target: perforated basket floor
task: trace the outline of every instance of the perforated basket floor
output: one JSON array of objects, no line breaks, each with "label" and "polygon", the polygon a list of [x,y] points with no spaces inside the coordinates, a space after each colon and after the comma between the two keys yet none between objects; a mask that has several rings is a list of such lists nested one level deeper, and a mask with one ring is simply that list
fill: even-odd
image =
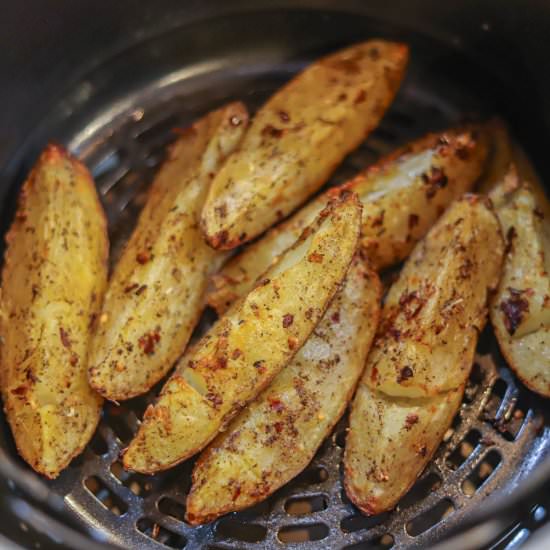
[{"label": "perforated basket floor", "polygon": [[[262,504],[250,510],[228,516],[208,526],[193,528],[184,523],[184,503],[190,480],[191,461],[162,474],[151,477],[124,472],[118,458],[121,449],[130,441],[145,408],[157,392],[119,405],[107,404],[97,433],[88,449],[49,487],[63,496],[72,512],[83,524],[96,526],[111,543],[129,548],[248,549],[287,548],[383,549],[430,546],[492,493],[508,494],[547,453],[549,434],[542,417],[540,401],[515,383],[515,379],[505,367],[489,330],[483,336],[464,402],[434,460],[395,511],[372,518],[363,517],[346,498],[342,487],[340,466],[347,420],[343,419],[304,472]],[[240,98],[253,110],[275,89],[308,61],[305,57],[274,62],[268,51],[263,62],[239,62],[197,67],[187,67],[105,101],[98,97],[96,108],[64,139],[93,171],[108,215],[113,259],[130,233],[146,189],[164,153],[165,147],[175,136],[172,129],[186,126],[195,118],[226,101]],[[463,90],[457,90],[428,70],[414,55],[408,77],[398,98],[378,130],[354,153],[348,157],[331,182],[341,182],[398,145],[431,130],[452,125],[471,112],[483,108]],[[79,93],[89,98],[94,89],[90,83],[82,83]],[[80,96],[75,95],[65,108],[77,110]]]}]

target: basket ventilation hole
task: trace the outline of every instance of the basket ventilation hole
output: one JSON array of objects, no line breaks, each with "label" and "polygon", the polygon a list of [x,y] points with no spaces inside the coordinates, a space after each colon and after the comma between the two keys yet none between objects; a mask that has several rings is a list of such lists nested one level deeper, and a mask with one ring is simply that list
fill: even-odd
[{"label": "basket ventilation hole", "polygon": [[107,442],[103,436],[100,431],[96,431],[90,443],[90,447],[95,454],[101,456],[107,454],[109,449]]},{"label": "basket ventilation hole", "polygon": [[343,550],[386,550],[393,547],[394,543],[394,539],[392,535],[388,534],[385,534],[381,536],[344,547]]},{"label": "basket ventilation hole", "polygon": [[476,467],[468,477],[462,482],[462,490],[465,495],[471,496],[477,492],[496,470],[502,459],[500,454],[495,450],[491,450]]},{"label": "basket ventilation hole", "polygon": [[267,528],[261,525],[253,523],[246,523],[229,519],[219,521],[216,528],[216,534],[221,537],[239,540],[245,542],[254,543],[263,541],[267,534]]},{"label": "basket ventilation hole", "polygon": [[329,475],[327,469],[321,466],[308,468],[298,476],[295,478],[297,483],[301,485],[312,485],[322,483],[328,479]]},{"label": "basket ventilation hole", "polygon": [[318,541],[326,538],[329,534],[329,529],[324,523],[315,523],[317,524],[300,525],[286,526],[281,528],[278,533],[278,538],[280,542],[287,544],[304,542],[309,541]]},{"label": "basket ventilation hole", "polygon": [[465,437],[452,452],[447,459],[447,466],[453,470],[457,470],[468,458],[473,452],[476,447],[479,443],[481,438],[481,433],[477,430],[470,430]]},{"label": "basket ventilation hole", "polygon": [[131,412],[123,406],[108,405],[106,413],[109,419],[109,425],[121,443],[125,445],[133,438],[133,432],[128,423],[128,416]]},{"label": "basket ventilation hole", "polygon": [[86,488],[102,506],[118,516],[123,515],[128,509],[127,504],[112,491],[101,479],[96,476],[90,476],[83,482]]},{"label": "basket ventilation hole", "polygon": [[403,510],[426,498],[430,493],[438,489],[442,485],[442,480],[440,476],[434,472],[430,472],[429,474],[423,477],[416,482],[411,489],[402,499],[399,503],[399,509]]},{"label": "basket ventilation hole", "polygon": [[439,523],[445,518],[452,514],[455,508],[453,502],[449,499],[443,499],[434,506],[425,512],[419,515],[406,524],[406,531],[410,536],[415,537],[420,535]]},{"label": "basket ventilation hole", "polygon": [[185,548],[187,541],[185,537],[162,526],[148,518],[145,517],[138,520],[136,524],[137,530],[147,537],[169,548],[181,549]]},{"label": "basket ventilation hole", "polygon": [[162,497],[158,503],[158,510],[163,514],[171,517],[179,521],[185,521],[185,506],[181,503],[171,498],[167,497]]},{"label": "basket ventilation hole", "polygon": [[342,531],[346,533],[351,533],[365,529],[370,529],[385,522],[389,518],[390,514],[389,511],[378,515],[369,517],[359,514],[352,515],[347,517],[342,520],[340,526]]},{"label": "basket ventilation hole", "polygon": [[285,503],[284,508],[288,515],[305,515],[320,511],[327,509],[328,505],[327,498],[323,495],[311,495],[313,496],[296,497],[288,499]]},{"label": "basket ventilation hole", "polygon": [[132,491],[136,495],[144,497],[151,493],[154,488],[150,476],[145,476],[138,474],[129,472],[124,469],[120,461],[112,462],[110,469],[115,478]]}]

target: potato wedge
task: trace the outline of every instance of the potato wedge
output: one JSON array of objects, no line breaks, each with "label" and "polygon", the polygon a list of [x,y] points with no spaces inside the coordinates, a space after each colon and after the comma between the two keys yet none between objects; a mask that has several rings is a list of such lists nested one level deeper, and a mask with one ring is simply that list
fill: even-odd
[{"label": "potato wedge", "polygon": [[202,215],[202,226],[207,240],[213,248],[231,249],[257,236],[269,227],[289,214],[322,185],[345,156],[359,144],[376,126],[397,92],[408,58],[408,48],[403,44],[374,40],[355,45],[323,58],[312,64],[279,91],[258,111],[237,152],[231,156],[212,182]]},{"label": "potato wedge", "polygon": [[137,225],[116,267],[108,288],[90,353],[89,380],[93,388],[108,399],[118,401],[131,398],[147,391],[166,374],[184,350],[202,310],[209,275],[218,268],[223,258],[223,253],[215,251],[205,243],[199,229],[199,217],[213,176],[227,156],[235,149],[243,134],[248,120],[246,109],[242,103],[233,103],[209,114],[197,122],[172,145],[169,156],[156,177]]},{"label": "potato wedge", "polygon": [[407,261],[398,279],[391,287],[386,297],[378,334],[368,358],[365,375],[369,387],[390,396],[425,397],[456,388],[464,384],[470,371],[478,336],[486,321],[488,292],[496,287],[499,281],[504,247],[498,221],[487,200],[475,195],[468,195],[453,204],[417,246]]},{"label": "potato wedge", "polygon": [[105,217],[92,179],[86,168],[59,146],[49,144],[23,186],[15,219],[7,236],[7,248],[2,276],[2,373],[1,378],[4,407],[19,453],[37,472],[54,479],[84,447],[93,434],[100,416],[102,400],[88,385],[87,370],[90,324],[99,310],[106,284],[108,244]]},{"label": "potato wedge", "polygon": [[352,407],[350,417],[350,428],[346,442],[344,461],[344,481],[346,493],[352,502],[366,515],[374,515],[393,509],[414,483],[434,454],[460,406],[464,387],[427,398],[409,398],[389,396],[371,389],[361,380]]},{"label": "potato wedge", "polygon": [[422,238],[443,211],[452,201],[471,189],[482,172],[489,148],[488,134],[477,127],[447,130],[440,134],[425,136],[382,160],[339,188],[333,189],[308,204],[291,217],[228,262],[221,272],[213,277],[213,288],[208,295],[207,302],[219,312],[223,312],[237,298],[247,293],[258,277],[282,251],[290,245],[325,205],[331,196],[345,190],[352,190],[358,194],[363,205],[362,245],[375,269],[382,269],[403,260],[411,251],[418,239]]},{"label": "potato wedge", "polygon": [[200,457],[193,470],[193,485],[187,500],[187,521],[193,525],[210,521],[223,514],[245,508],[263,500],[302,471],[309,463],[322,443],[344,412],[360,375],[377,326],[381,293],[381,285],[377,275],[365,266],[364,261],[357,257],[350,268],[343,288],[334,299],[321,321],[302,348],[262,394],[235,418],[226,431],[219,435]]},{"label": "potato wedge", "polygon": [[505,179],[491,194],[502,228],[508,239],[508,250],[499,287],[491,302],[491,319],[500,348],[509,365],[526,386],[543,396],[550,397],[550,220],[539,206],[539,199],[527,183],[522,183],[513,164]]},{"label": "potato wedge", "polygon": [[240,409],[257,396],[292,358],[308,338],[344,279],[358,243],[361,214],[361,206],[356,195],[350,194],[344,198],[333,202],[320,215],[314,224],[305,230],[301,238],[265,274],[258,286],[216,323],[212,328],[179,362],[175,373],[165,385],[155,406],[148,408],[138,432],[123,456],[124,467],[146,473],[169,468],[204,448],[228,423]]}]

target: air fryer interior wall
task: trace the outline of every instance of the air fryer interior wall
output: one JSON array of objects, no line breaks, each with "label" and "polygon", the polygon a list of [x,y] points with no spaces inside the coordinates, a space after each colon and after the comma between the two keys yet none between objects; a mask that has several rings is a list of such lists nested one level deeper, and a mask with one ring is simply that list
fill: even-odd
[{"label": "air fryer interior wall", "polygon": [[[371,36],[404,40],[413,46],[411,68],[399,98],[381,127],[358,152],[350,156],[334,178],[339,182],[372,160],[410,138],[473,116],[504,115],[543,175],[550,175],[550,165],[543,151],[550,123],[550,81],[544,66],[547,50],[544,33],[550,18],[542,2],[516,2],[505,9],[500,2],[462,2],[453,10],[448,4],[423,1],[405,3],[369,1],[309,2],[157,2],[154,6],[123,0],[108,6],[90,2],[32,3],[36,9],[9,6],[0,26],[0,34],[9,46],[0,50],[0,74],[8,76],[0,91],[0,125],[5,131],[0,146],[0,196],[4,204],[2,229],[10,223],[17,189],[41,147],[51,138],[69,145],[94,171],[109,217],[114,256],[131,229],[145,187],[159,162],[173,127],[183,126],[213,107],[233,98],[243,98],[253,109],[306,62],[327,51]],[[43,540],[51,545],[71,540],[71,532],[63,533],[62,523],[75,521],[83,529],[95,526],[109,539],[127,545],[144,544],[157,547],[151,537],[159,523],[166,544],[196,548],[209,541],[227,548],[277,547],[281,530],[315,523],[310,535],[331,548],[379,539],[381,544],[434,543],[465,518],[475,516],[484,495],[497,490],[504,496],[514,492],[532,470],[543,462],[550,445],[550,434],[544,422],[545,403],[517,386],[506,368],[495,374],[492,363],[502,364],[493,339],[487,335],[479,351],[484,357],[478,375],[490,381],[490,388],[483,393],[479,378],[472,380],[468,406],[454,432],[423,479],[439,475],[428,501],[417,498],[412,507],[376,521],[363,520],[341,496],[338,466],[343,424],[321,450],[310,472],[326,470],[326,478],[301,479],[272,498],[269,507],[239,515],[232,530],[230,521],[193,531],[178,520],[182,510],[163,508],[161,496],[181,503],[187,487],[189,465],[150,480],[132,477],[118,471],[116,456],[132,433],[148,399],[134,400],[117,415],[111,405],[92,446],[60,479],[50,484],[38,479],[17,457],[9,431],[2,421],[0,469],[10,480],[3,485],[8,514],[29,519],[28,496],[59,506],[54,495],[69,495],[70,513],[61,511],[61,524],[52,528],[56,538]],[[493,422],[521,408],[524,420],[499,440],[498,452],[506,459],[480,493],[468,496],[460,487],[484,459],[497,461],[478,440],[497,432]],[[433,528],[412,536],[408,524],[446,500],[457,510],[446,522],[425,523]],[[291,499],[317,497],[321,499],[315,512],[301,517],[287,514]],[[446,465],[454,447],[461,448],[465,440],[473,449],[454,470]],[[36,513],[31,518],[38,530],[50,531],[52,507],[44,506],[42,521]],[[21,542],[37,536],[28,525],[12,532]],[[267,534],[254,533],[255,522]],[[106,490],[102,492],[102,477],[108,478]],[[487,422],[480,414],[487,409],[490,413]],[[254,534],[243,540],[243,530]],[[440,506],[442,516],[451,508]],[[84,547],[73,540],[68,546]]]}]

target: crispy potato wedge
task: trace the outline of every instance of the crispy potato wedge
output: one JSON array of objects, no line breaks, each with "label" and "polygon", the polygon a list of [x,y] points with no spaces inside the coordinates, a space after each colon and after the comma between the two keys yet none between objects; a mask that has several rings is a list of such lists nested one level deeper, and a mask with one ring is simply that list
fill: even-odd
[{"label": "crispy potato wedge", "polygon": [[491,194],[502,228],[508,239],[508,250],[499,287],[491,302],[491,319],[500,348],[508,363],[525,385],[543,396],[550,397],[550,220],[539,206],[539,200],[529,185],[521,181],[513,164],[505,179]]},{"label": "crispy potato wedge", "polygon": [[200,451],[222,430],[241,408],[257,396],[295,355],[318,323],[345,276],[358,244],[361,214],[361,206],[356,195],[350,194],[345,198],[331,203],[293,246],[267,272],[256,288],[230,310],[179,362],[175,372],[164,387],[155,406],[148,408],[138,432],[123,456],[124,467],[146,473],[168,468]]},{"label": "crispy potato wedge", "polygon": [[330,197],[344,190],[352,190],[358,194],[363,204],[362,245],[374,268],[381,269],[403,260],[411,251],[418,239],[422,238],[443,211],[452,201],[471,189],[482,172],[489,148],[488,134],[477,127],[445,131],[440,134],[425,136],[382,160],[339,188],[333,189],[311,202],[287,220],[229,261],[219,274],[214,275],[212,289],[208,295],[207,302],[219,312],[223,312],[234,300],[248,292],[260,274],[268,267],[275,257],[288,247],[326,204]]},{"label": "crispy potato wedge", "polygon": [[391,397],[371,389],[361,380],[350,413],[350,428],[346,442],[344,461],[344,481],[346,493],[352,502],[366,515],[375,515],[394,508],[420,475],[438,447],[461,403],[464,387],[430,397],[418,398]]},{"label": "crispy potato wedge", "polygon": [[263,500],[302,471],[309,463],[323,441],[331,431],[345,410],[361,373],[377,326],[381,293],[381,285],[376,273],[367,268],[362,260],[357,257],[350,268],[343,288],[335,298],[321,321],[302,348],[262,394],[235,418],[226,431],[219,435],[201,456],[195,466],[193,474],[193,485],[187,500],[187,521],[193,524],[206,523],[223,514],[245,508]]},{"label": "crispy potato wedge", "polygon": [[427,235],[417,246],[407,261],[398,279],[391,287],[386,297],[378,334],[368,358],[365,376],[370,388],[391,396],[414,397],[432,396],[444,391],[454,389],[464,384],[471,367],[478,336],[486,321],[488,292],[497,286],[500,276],[504,245],[498,221],[487,200],[475,195],[468,195],[452,204]]},{"label": "crispy potato wedge", "polygon": [[397,92],[408,60],[408,48],[403,44],[375,40],[355,45],[323,58],[312,64],[279,91],[258,111],[237,152],[231,156],[212,182],[202,215],[202,225],[206,238],[212,247],[219,249],[231,249],[255,237],[290,213],[322,185],[345,156],[358,145],[376,126]]},{"label": "crispy potato wedge", "polygon": [[54,479],[84,447],[93,434],[100,416],[102,400],[87,384],[87,362],[91,319],[98,313],[106,284],[108,244],[105,217],[97,195],[94,183],[87,169],[59,146],[49,145],[42,154],[22,189],[15,219],[7,236],[7,248],[2,276],[2,392],[5,410],[19,453],[37,472]]},{"label": "crispy potato wedge", "polygon": [[119,401],[144,393],[163,377],[182,353],[201,313],[209,275],[219,267],[224,254],[215,251],[204,242],[199,227],[199,217],[213,176],[227,156],[236,148],[244,132],[248,118],[246,109],[242,103],[233,103],[209,114],[197,122],[172,145],[169,156],[156,177],[137,225],[116,267],[108,288],[92,345],[89,364],[89,381],[93,388],[108,399]]}]

